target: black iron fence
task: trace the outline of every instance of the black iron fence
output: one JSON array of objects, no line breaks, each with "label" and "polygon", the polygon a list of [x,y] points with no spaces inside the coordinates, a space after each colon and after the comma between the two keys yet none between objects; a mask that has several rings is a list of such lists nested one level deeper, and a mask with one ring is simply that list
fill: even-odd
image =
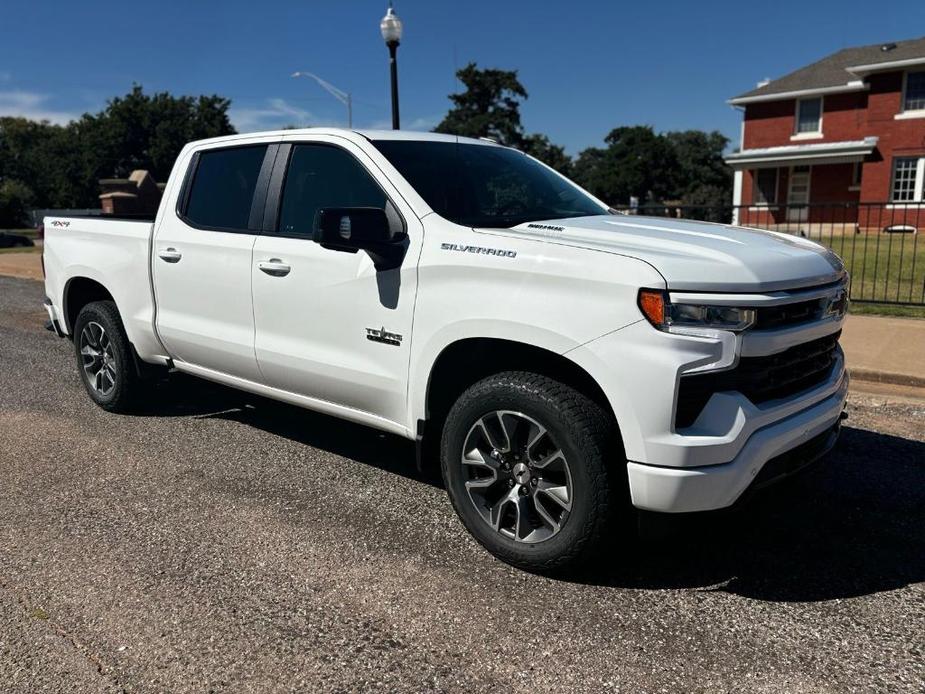
[{"label": "black iron fence", "polygon": [[925,241],[919,241],[920,232],[925,233],[925,204],[911,203],[823,203],[802,205],[732,206],[648,205],[633,209],[617,208],[628,214],[634,214],[727,223],[770,230],[810,239],[833,249],[843,260],[851,275],[851,301],[902,305],[925,306]]}]

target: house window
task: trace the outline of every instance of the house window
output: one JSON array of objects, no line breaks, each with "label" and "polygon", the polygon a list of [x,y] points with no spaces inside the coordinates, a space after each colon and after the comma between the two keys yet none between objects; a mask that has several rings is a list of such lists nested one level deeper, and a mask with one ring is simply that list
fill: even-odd
[{"label": "house window", "polygon": [[754,177],[755,184],[754,191],[754,203],[758,205],[767,205],[777,203],[778,170],[774,168],[768,168],[766,169],[758,169]]},{"label": "house window", "polygon": [[816,98],[797,100],[796,124],[796,134],[816,134],[821,133],[822,107],[822,97]]},{"label": "house window", "polygon": [[854,162],[852,169],[851,182],[848,190],[858,190],[861,188],[863,167],[863,162]]},{"label": "house window", "polygon": [[925,159],[909,158],[894,158],[891,198],[893,202],[913,202],[922,199],[922,182],[921,169]]},{"label": "house window", "polygon": [[925,71],[907,73],[904,92],[903,111],[912,111],[925,110]]}]

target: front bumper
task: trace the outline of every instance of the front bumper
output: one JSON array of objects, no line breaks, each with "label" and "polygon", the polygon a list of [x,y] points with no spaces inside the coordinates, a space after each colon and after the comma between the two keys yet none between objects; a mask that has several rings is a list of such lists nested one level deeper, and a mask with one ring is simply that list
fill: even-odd
[{"label": "front bumper", "polygon": [[770,481],[777,474],[761,474],[769,461],[776,461],[789,452],[815,440],[822,444],[806,452],[806,462],[825,453],[834,445],[848,390],[848,374],[842,370],[839,374],[838,388],[831,395],[809,407],[757,430],[752,433],[734,458],[727,463],[694,467],[670,467],[632,462],[627,464],[632,501],[635,507],[647,510],[676,513],[714,510],[730,506],[756,481],[760,483]]}]

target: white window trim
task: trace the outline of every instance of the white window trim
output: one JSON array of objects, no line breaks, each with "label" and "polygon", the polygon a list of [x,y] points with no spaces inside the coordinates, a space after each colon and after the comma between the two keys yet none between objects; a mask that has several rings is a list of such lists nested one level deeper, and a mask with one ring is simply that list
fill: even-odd
[{"label": "white window trim", "polygon": [[[823,137],[823,120],[825,104],[825,98],[824,95],[795,99],[794,123],[791,138],[791,140],[817,139]],[[819,120],[817,130],[804,132],[798,132],[800,109],[800,104],[805,101],[814,100],[820,100]]]},{"label": "white window trim", "polygon": [[[891,161],[890,192],[890,204],[887,205],[887,209],[900,209],[907,206],[917,205],[924,202],[923,192],[925,192],[925,156],[911,156],[905,157],[902,156],[898,157],[894,157]],[[892,200],[895,186],[896,166],[896,159],[911,159],[916,158],[916,175],[913,193],[914,199],[909,201],[898,201]],[[897,207],[890,207],[894,205]]]},{"label": "white window trim", "polygon": [[917,159],[916,174],[916,178],[914,190],[914,197],[917,202],[923,200],[923,184],[925,184],[925,157],[921,157]]},{"label": "white window trim", "polygon": [[923,72],[924,70],[920,69],[914,70],[905,70],[903,73],[901,95],[899,112],[894,115],[894,119],[899,120],[925,118],[925,108],[908,110],[905,109],[907,87],[908,77],[911,72]]}]

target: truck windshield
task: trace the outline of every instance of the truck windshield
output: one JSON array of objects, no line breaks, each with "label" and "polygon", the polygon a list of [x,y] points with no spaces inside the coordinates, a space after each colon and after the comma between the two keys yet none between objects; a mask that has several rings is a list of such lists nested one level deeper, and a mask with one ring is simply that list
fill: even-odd
[{"label": "truck windshield", "polygon": [[506,228],[533,221],[608,214],[609,210],[567,180],[518,151],[497,146],[447,142],[391,140],[378,140],[373,143],[421,196],[433,210],[446,219],[464,226],[498,228]]}]

